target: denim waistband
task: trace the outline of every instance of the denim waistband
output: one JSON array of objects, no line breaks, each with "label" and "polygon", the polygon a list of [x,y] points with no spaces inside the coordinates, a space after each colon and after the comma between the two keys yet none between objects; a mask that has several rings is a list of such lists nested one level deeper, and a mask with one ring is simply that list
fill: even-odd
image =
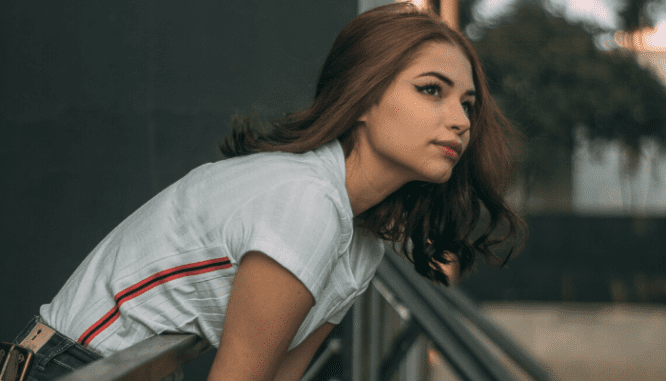
[{"label": "denim waistband", "polygon": [[[40,348],[36,351],[33,366],[43,370],[47,363],[57,356],[65,352],[81,360],[82,363],[88,363],[104,357],[84,347],[74,340],[55,330],[55,334]],[[48,326],[40,316],[35,316],[18,335],[12,343],[19,345],[23,340],[32,330],[38,322]]]}]

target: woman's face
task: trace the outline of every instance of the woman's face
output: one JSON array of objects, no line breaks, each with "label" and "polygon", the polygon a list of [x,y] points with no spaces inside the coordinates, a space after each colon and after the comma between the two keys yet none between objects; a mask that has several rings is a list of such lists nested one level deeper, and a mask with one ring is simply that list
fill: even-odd
[{"label": "woman's face", "polygon": [[381,166],[383,172],[389,171],[395,180],[404,183],[416,180],[434,183],[444,183],[450,178],[452,170],[469,143],[470,116],[475,100],[475,91],[471,65],[461,50],[452,44],[441,42],[425,43],[408,67],[398,75],[383,95],[381,101],[363,114],[358,120],[362,122],[358,127],[358,145],[365,145],[364,151],[371,152],[375,163]]}]

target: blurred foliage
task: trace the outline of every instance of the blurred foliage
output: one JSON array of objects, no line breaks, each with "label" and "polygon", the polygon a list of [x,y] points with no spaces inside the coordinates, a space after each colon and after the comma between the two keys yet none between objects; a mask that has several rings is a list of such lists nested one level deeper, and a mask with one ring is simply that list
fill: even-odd
[{"label": "blurred foliage", "polygon": [[664,6],[663,0],[616,0],[614,1],[622,3],[623,10],[619,11],[619,16],[622,22],[622,29],[628,31],[633,31],[645,27],[652,27],[656,25],[655,11],[657,7]]},{"label": "blurred foliage", "polygon": [[528,150],[523,163],[527,182],[547,180],[558,167],[567,164],[553,160],[553,157],[570,157],[574,147],[574,128],[586,126],[593,141],[617,139],[629,148],[630,156],[636,157],[639,153],[641,137],[653,137],[663,143],[666,139],[666,88],[652,71],[640,66],[631,52],[618,50],[602,51],[595,46],[593,32],[599,29],[587,24],[568,22],[547,12],[538,2],[526,0],[517,2],[514,9],[484,28],[482,37],[474,44],[486,70],[491,92],[506,115],[526,135]]},{"label": "blurred foliage", "polygon": [[460,30],[465,30],[467,26],[473,22],[475,18],[474,11],[475,8],[480,1],[481,0],[459,0],[459,18]]},{"label": "blurred foliage", "polygon": [[[614,4],[619,5],[619,10],[618,15],[620,23],[620,29],[627,31],[633,31],[645,27],[654,27],[657,22],[656,16],[659,10],[663,11],[666,10],[666,1],[662,0],[608,0],[607,5]],[[475,13],[475,8],[482,0],[459,0],[460,7],[460,11],[459,15],[461,30],[465,30],[468,25],[474,22],[478,16]],[[535,0],[534,3],[548,4],[551,7],[559,7],[548,0]],[[434,4],[438,0],[429,0]]]}]

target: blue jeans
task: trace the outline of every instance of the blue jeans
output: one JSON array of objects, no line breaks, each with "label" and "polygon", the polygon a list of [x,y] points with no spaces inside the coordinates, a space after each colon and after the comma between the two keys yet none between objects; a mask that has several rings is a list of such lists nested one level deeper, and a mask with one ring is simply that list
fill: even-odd
[{"label": "blue jeans", "polygon": [[[72,339],[57,331],[34,355],[33,362],[28,375],[27,381],[50,381],[69,373],[76,369],[86,365],[104,357],[84,347]],[[37,322],[47,325],[43,319],[39,316],[35,316],[13,341],[14,344],[19,344],[31,331]],[[184,376],[182,368],[160,380],[162,381],[182,381]]]},{"label": "blue jeans", "polygon": [[[54,335],[34,354],[34,359],[27,378],[28,381],[42,381],[53,380],[89,363],[102,358],[102,356],[80,345],[80,344],[66,336],[56,331]],[[41,317],[35,316],[13,341],[14,344],[19,344],[31,331],[37,322],[45,323]]]}]

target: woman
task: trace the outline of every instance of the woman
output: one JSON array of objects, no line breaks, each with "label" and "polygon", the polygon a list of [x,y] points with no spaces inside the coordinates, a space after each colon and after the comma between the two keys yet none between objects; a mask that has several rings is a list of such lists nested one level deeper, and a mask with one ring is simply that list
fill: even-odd
[{"label": "woman", "polygon": [[[91,252],[50,304],[42,306],[39,314],[14,341],[37,351],[29,380],[49,379],[162,332],[192,332],[210,341],[218,350],[208,380],[299,380],[323,340],[368,286],[384,253],[384,241],[395,243],[421,276],[446,285],[470,270],[477,252],[490,260],[500,260],[489,248],[505,241],[515,246],[526,226],[501,197],[510,180],[512,161],[510,153],[512,130],[491,99],[480,64],[469,42],[434,16],[403,2],[376,8],[358,16],[340,32],[321,70],[313,104],[306,110],[287,115],[263,133],[251,130],[251,118],[232,118],[233,133],[219,148],[228,159],[198,167],[149,201],[118,226]],[[488,212],[489,223],[480,224],[482,207]],[[500,226],[509,233],[499,237],[494,234]]]}]

